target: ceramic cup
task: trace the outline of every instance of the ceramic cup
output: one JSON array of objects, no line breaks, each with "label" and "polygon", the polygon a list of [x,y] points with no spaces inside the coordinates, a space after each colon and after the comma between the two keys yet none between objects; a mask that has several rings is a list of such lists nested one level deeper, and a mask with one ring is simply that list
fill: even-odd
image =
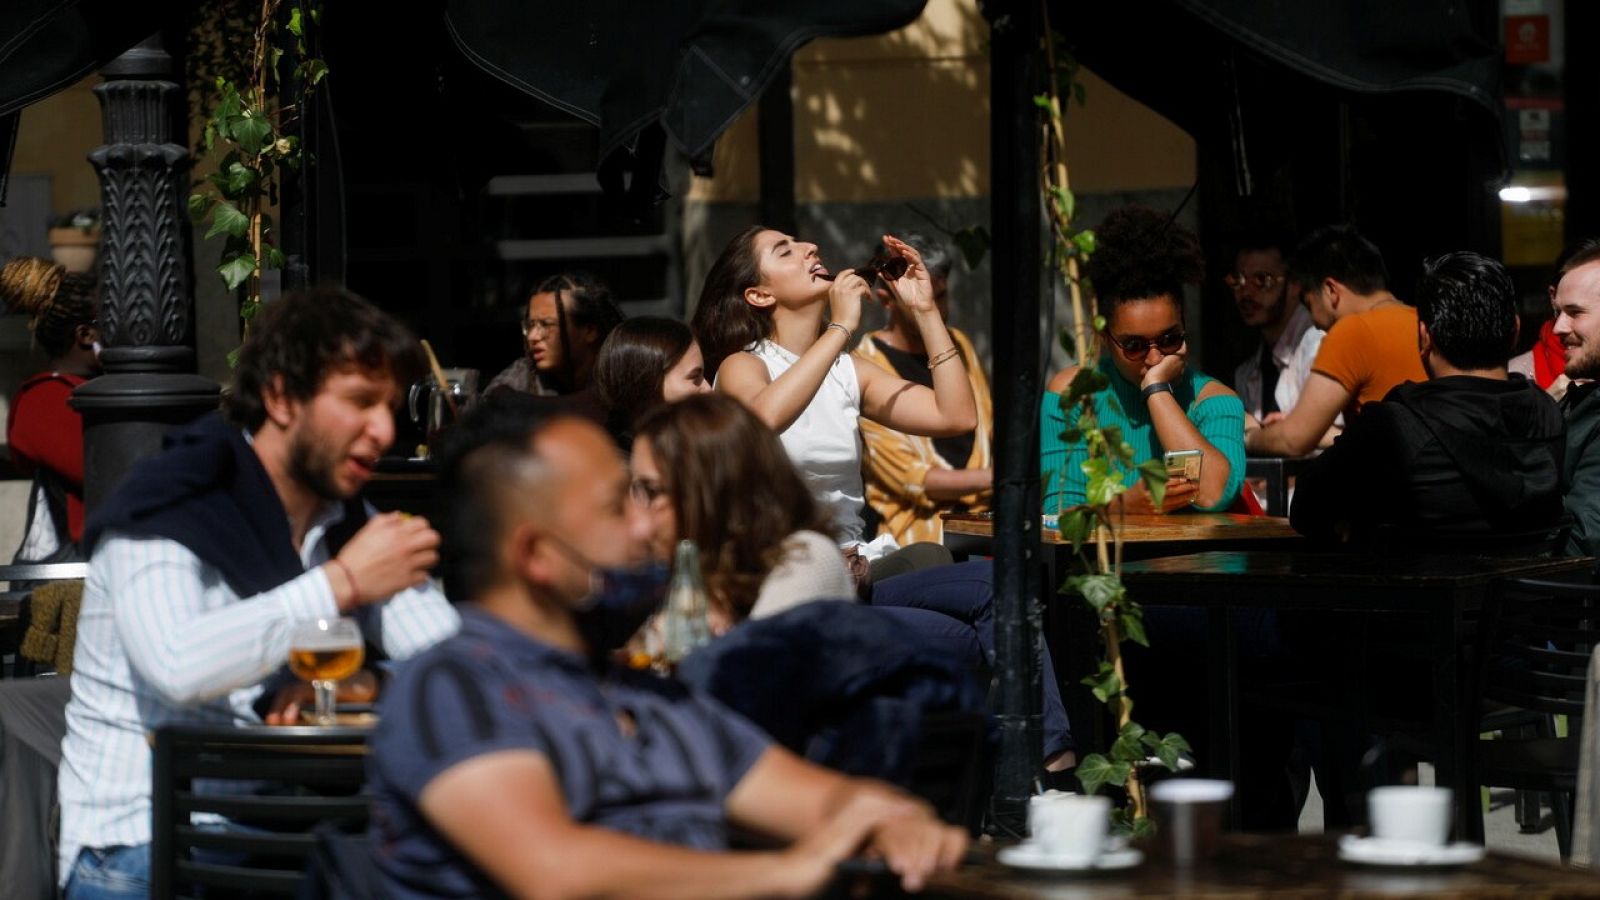
[{"label": "ceramic cup", "polygon": [[1031,797],[1028,812],[1028,822],[1031,841],[1052,856],[1069,863],[1086,864],[1095,860],[1103,850],[1109,826],[1110,801],[1108,797],[1076,795],[1057,791]]},{"label": "ceramic cup", "polygon": [[1368,793],[1368,810],[1371,833],[1375,838],[1433,846],[1444,846],[1450,831],[1453,794],[1450,788],[1422,786],[1386,786],[1374,789]]},{"label": "ceramic cup", "polygon": [[1157,850],[1169,858],[1174,866],[1185,867],[1215,855],[1222,829],[1223,814],[1228,800],[1233,796],[1234,786],[1230,781],[1218,780],[1175,778],[1160,782],[1150,788],[1149,795],[1154,811],[1158,831]]}]

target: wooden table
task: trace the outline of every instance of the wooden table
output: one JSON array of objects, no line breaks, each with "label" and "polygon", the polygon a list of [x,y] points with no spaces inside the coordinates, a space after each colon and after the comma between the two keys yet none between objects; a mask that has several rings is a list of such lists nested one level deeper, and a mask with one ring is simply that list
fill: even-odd
[{"label": "wooden table", "polygon": [[[1339,861],[1335,836],[1285,836],[1236,834],[1224,836],[1219,856],[1211,863],[1180,872],[1153,858],[1130,870],[1079,877],[1042,876],[1019,872],[994,861],[994,845],[980,845],[976,860],[953,872],[936,876],[921,896],[935,898],[1093,898],[1163,896],[1199,896],[1221,898],[1340,896],[1428,896],[1528,898],[1543,897],[1600,897],[1600,876],[1577,869],[1492,851],[1479,863],[1456,869],[1372,868]],[[840,896],[897,896],[887,876],[859,877],[865,892],[840,892]]]},{"label": "wooden table", "polygon": [[1427,637],[1416,653],[1430,662],[1434,703],[1431,734],[1438,783],[1456,789],[1456,835],[1481,840],[1481,819],[1467,814],[1467,804],[1478,802],[1479,793],[1471,763],[1476,731],[1476,710],[1470,708],[1463,662],[1469,634],[1465,623],[1503,579],[1573,574],[1589,570],[1593,559],[1515,559],[1425,554],[1373,554],[1263,551],[1255,552],[1206,552],[1126,563],[1122,577],[1131,597],[1144,604],[1199,607],[1208,610],[1209,630],[1207,647],[1213,758],[1199,762],[1214,775],[1231,779],[1239,770],[1237,717],[1238,691],[1234,638],[1228,611],[1240,608],[1404,615],[1422,621]]},{"label": "wooden table", "polygon": [[[1202,551],[1300,547],[1305,543],[1284,518],[1225,513],[1184,512],[1167,515],[1129,515],[1121,517],[1125,561]],[[1052,652],[1061,696],[1081,753],[1104,749],[1109,743],[1104,707],[1080,681],[1095,670],[1099,644],[1094,614],[1085,604],[1075,601],[1045,603],[1043,632]],[[948,515],[944,517],[944,544],[957,558],[991,554],[994,523],[990,516]],[[1075,560],[1072,545],[1052,529],[1042,529],[1045,598],[1054,597]]]}]

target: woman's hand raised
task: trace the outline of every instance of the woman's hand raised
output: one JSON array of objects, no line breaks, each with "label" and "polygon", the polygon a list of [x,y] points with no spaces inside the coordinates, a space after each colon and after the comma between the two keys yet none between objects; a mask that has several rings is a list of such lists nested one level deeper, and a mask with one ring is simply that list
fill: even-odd
[{"label": "woman's hand raised", "polygon": [[853,333],[858,329],[861,319],[863,298],[869,294],[870,287],[865,279],[853,269],[845,269],[837,273],[829,290],[829,321],[842,325]]},{"label": "woman's hand raised", "polygon": [[939,314],[934,301],[931,280],[920,253],[912,246],[891,235],[883,235],[883,243],[897,255],[905,259],[907,263],[906,271],[900,278],[891,282],[884,279],[895,301],[908,315]]}]

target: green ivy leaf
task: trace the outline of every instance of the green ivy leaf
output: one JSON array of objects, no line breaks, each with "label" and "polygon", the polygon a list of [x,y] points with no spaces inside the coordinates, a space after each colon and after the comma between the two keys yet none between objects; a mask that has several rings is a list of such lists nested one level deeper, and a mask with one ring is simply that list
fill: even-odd
[{"label": "green ivy leaf", "polygon": [[991,246],[991,235],[984,227],[975,225],[952,233],[951,238],[961,251],[969,270],[975,269],[980,265]]},{"label": "green ivy leaf", "polygon": [[1092,255],[1095,251],[1097,244],[1095,233],[1091,230],[1086,230],[1076,233],[1073,237],[1073,243],[1081,254],[1086,257]]},{"label": "green ivy leaf", "polygon": [[233,369],[237,367],[240,352],[239,348],[235,348],[226,353],[226,361],[229,368]]},{"label": "green ivy leaf", "polygon": [[1104,332],[1107,326],[1107,321],[1103,315],[1096,314],[1093,318],[1092,322],[1094,330],[1097,332]]},{"label": "green ivy leaf", "polygon": [[1181,753],[1192,753],[1192,749],[1186,740],[1176,733],[1169,733],[1162,737],[1155,751],[1163,766],[1170,771],[1177,771]]},{"label": "green ivy leaf", "polygon": [[1058,519],[1058,531],[1062,539],[1070,541],[1075,548],[1083,543],[1088,539],[1093,521],[1090,511],[1080,507],[1060,515]]},{"label": "green ivy leaf", "polygon": [[1110,757],[1115,761],[1136,764],[1146,759],[1147,754],[1143,748],[1142,738],[1146,732],[1144,728],[1136,723],[1130,721],[1125,725],[1109,751]]},{"label": "green ivy leaf", "polygon": [[233,203],[226,200],[219,200],[213,210],[212,225],[204,237],[209,239],[219,234],[227,234],[233,237],[242,237],[249,231],[250,221]]},{"label": "green ivy leaf", "polygon": [[1101,660],[1096,672],[1081,679],[1080,683],[1089,688],[1100,702],[1105,703],[1111,698],[1117,696],[1122,692],[1123,686],[1110,663]]},{"label": "green ivy leaf", "polygon": [[1080,82],[1075,82],[1072,87],[1073,95],[1077,103],[1081,106],[1086,105],[1086,90],[1085,85]]},{"label": "green ivy leaf", "polygon": [[248,253],[244,253],[225,260],[217,269],[229,291],[234,290],[247,281],[256,270],[256,259]]},{"label": "green ivy leaf", "polygon": [[1048,111],[1052,109],[1051,98],[1046,94],[1033,95],[1033,101],[1036,107],[1043,110]]},{"label": "green ivy leaf", "polygon": [[1069,588],[1080,595],[1099,613],[1122,602],[1125,596],[1125,589],[1118,577],[1110,574],[1076,575],[1068,580]]},{"label": "green ivy leaf", "polygon": [[228,196],[239,197],[258,183],[260,174],[255,170],[236,161],[226,166],[224,173],[226,184],[225,191]]},{"label": "green ivy leaf", "polygon": [[1110,462],[1104,458],[1091,458],[1080,464],[1085,477],[1085,501],[1088,506],[1102,507],[1107,505],[1125,490],[1125,486],[1110,472]]},{"label": "green ivy leaf", "polygon": [[197,224],[202,221],[211,208],[216,199],[214,195],[200,187],[189,194],[187,201],[187,210],[191,220]]},{"label": "green ivy leaf", "polygon": [[1142,619],[1142,611],[1134,604],[1126,604],[1120,608],[1117,621],[1119,629],[1124,638],[1145,647],[1149,647],[1149,641],[1145,631]]},{"label": "green ivy leaf", "polygon": [[265,265],[266,268],[275,269],[283,269],[286,263],[286,258],[282,251],[276,247],[270,246],[264,247]]},{"label": "green ivy leaf", "polygon": [[247,114],[237,119],[233,126],[234,137],[243,152],[252,157],[259,155],[263,146],[270,142],[273,129],[270,123],[259,114]]},{"label": "green ivy leaf", "polygon": [[1121,786],[1126,783],[1131,767],[1125,763],[1116,763],[1099,754],[1090,754],[1083,759],[1075,772],[1086,793],[1095,794],[1106,784]]},{"label": "green ivy leaf", "polygon": [[304,81],[308,87],[317,85],[329,72],[327,64],[319,59],[311,59],[304,63],[302,67]]},{"label": "green ivy leaf", "polygon": [[1168,478],[1165,466],[1164,460],[1158,458],[1145,461],[1138,468],[1139,476],[1145,483],[1155,505],[1159,507],[1163,501]]},{"label": "green ivy leaf", "polygon": [[1110,382],[1107,376],[1096,368],[1084,366],[1079,369],[1070,383],[1067,391],[1063,396],[1063,404],[1075,403],[1084,397],[1100,392],[1109,386]]},{"label": "green ivy leaf", "polygon": [[289,31],[297,37],[303,36],[303,27],[301,10],[296,6],[291,11],[287,27]]},{"label": "green ivy leaf", "polygon": [[1076,344],[1069,328],[1061,328],[1058,333],[1058,342],[1061,348],[1069,360],[1076,360]]}]

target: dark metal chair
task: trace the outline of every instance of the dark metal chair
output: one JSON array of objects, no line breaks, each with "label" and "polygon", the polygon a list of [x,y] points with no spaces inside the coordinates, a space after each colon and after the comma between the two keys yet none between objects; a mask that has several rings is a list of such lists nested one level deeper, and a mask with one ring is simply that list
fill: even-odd
[{"label": "dark metal chair", "polygon": [[[351,834],[364,831],[368,818],[368,797],[365,790],[366,729],[345,727],[295,727],[171,725],[158,730],[155,737],[152,795],[151,895],[155,897],[216,896],[241,897],[295,896],[302,886],[306,863],[318,844],[312,830],[323,824]],[[222,829],[192,823],[191,814],[210,813],[227,818],[229,825]],[[204,780],[203,793],[195,783]]]},{"label": "dark metal chair", "polygon": [[[1539,714],[1531,737],[1504,736],[1478,743],[1475,760],[1478,783],[1550,794],[1559,850],[1562,860],[1571,857],[1574,795],[1580,754],[1579,728],[1584,713],[1590,656],[1600,641],[1600,584],[1517,578],[1506,583],[1486,607],[1481,634],[1478,684],[1483,702]],[[1567,736],[1557,736],[1556,716],[1567,716]]]}]

